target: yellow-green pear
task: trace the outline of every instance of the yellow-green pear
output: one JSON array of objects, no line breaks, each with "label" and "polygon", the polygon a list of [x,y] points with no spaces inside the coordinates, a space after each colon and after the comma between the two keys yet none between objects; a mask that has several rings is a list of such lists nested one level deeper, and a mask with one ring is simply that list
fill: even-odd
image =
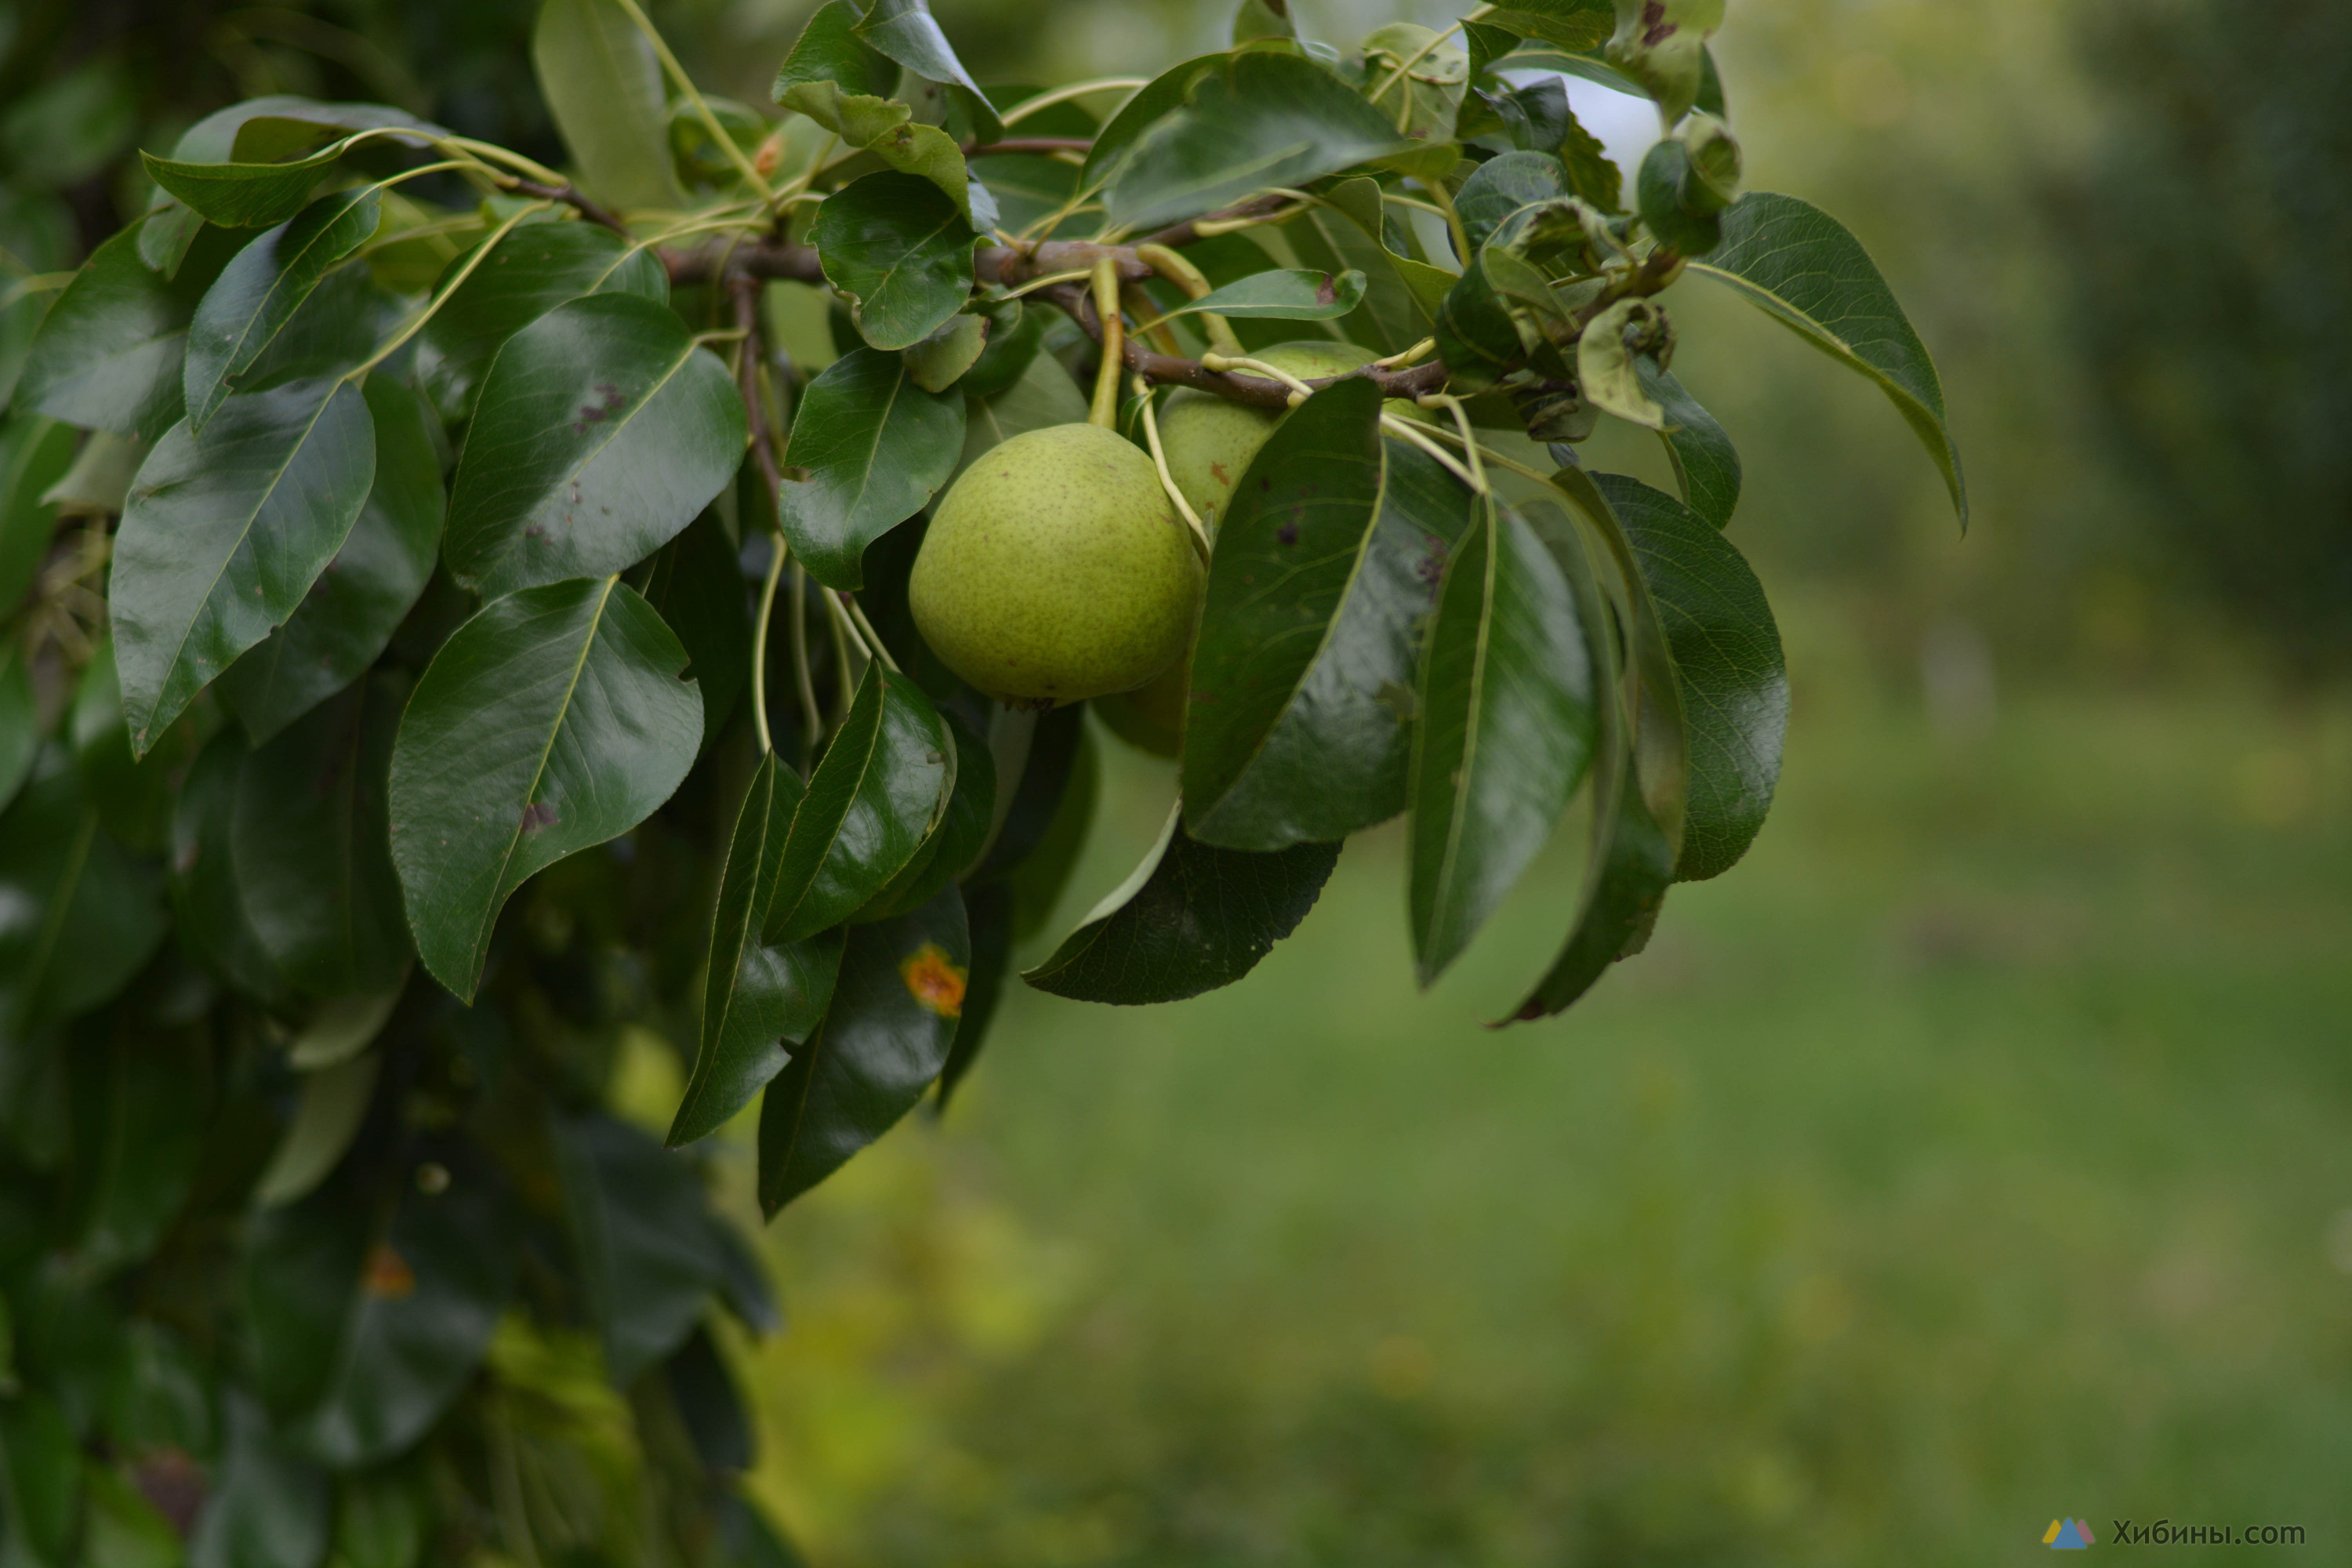
[{"label": "yellow-green pear", "polygon": [[[1173,392],[1158,416],[1163,451],[1174,485],[1202,521],[1213,537],[1234,489],[1281,418],[1282,411],[1252,407],[1190,388]],[[1285,343],[1253,352],[1251,356],[1305,381],[1340,375],[1370,363],[1379,354],[1372,349],[1335,340],[1309,340]]]},{"label": "yellow-green pear", "polygon": [[1189,531],[1169,500],[1150,457],[1111,430],[1074,423],[1013,436],[972,462],[939,503],[909,577],[909,608],[926,642],[951,669],[980,690],[1013,705],[1045,706],[1133,689],[1178,662],[1192,633],[1203,573]]}]

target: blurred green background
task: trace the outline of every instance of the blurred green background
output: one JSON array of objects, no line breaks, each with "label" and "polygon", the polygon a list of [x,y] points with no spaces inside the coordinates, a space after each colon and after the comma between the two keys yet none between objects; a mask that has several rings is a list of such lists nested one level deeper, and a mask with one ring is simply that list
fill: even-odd
[{"label": "blurred green background", "polygon": [[[1878,395],[1697,281],[1675,290],[1680,374],[1741,442],[1748,489],[1731,534],[1764,576],[1788,643],[1795,707],[1779,808],[1746,864],[1671,897],[1654,944],[1562,1019],[1494,1033],[1479,1026],[1549,954],[1579,869],[1566,844],[1434,993],[1412,987],[1394,833],[1352,844],[1314,916],[1241,986],[1183,1005],[1129,1013],[1016,994],[962,1100],[896,1132],[768,1231],[792,1329],[741,1353],[762,1398],[757,1489],[819,1564],[1984,1564],[2035,1552],[2050,1519],[2303,1525],[2310,1562],[2352,1552],[2352,20],[2334,0],[2288,0],[2254,29],[2223,0],[1735,1],[1717,47],[1755,186],[1796,192],[1840,215],[1872,247],[1939,362],[1978,509],[1958,538],[1932,470]],[[142,199],[123,156],[230,98],[270,89],[387,98],[549,156],[516,0],[322,0],[299,7],[19,0],[0,14],[0,144],[12,190],[58,188],[72,221],[5,214],[27,267],[61,266]],[[1227,5],[935,0],[948,30],[983,80],[1150,72],[1219,40]],[[652,7],[704,80],[753,103],[809,6],[786,0],[682,0]],[[1168,772],[1104,737],[1105,817],[1063,913],[1072,916],[1126,871],[1165,811]],[[676,1101],[675,1055],[643,1039],[614,1094],[658,1127]],[[1399,9],[1297,0],[1305,32],[1347,45]],[[1592,460],[1666,482],[1654,448],[1604,436]],[[1641,119],[1580,94],[1615,152],[1639,157]],[[740,1139],[720,1166],[748,1215],[751,1156]]]}]

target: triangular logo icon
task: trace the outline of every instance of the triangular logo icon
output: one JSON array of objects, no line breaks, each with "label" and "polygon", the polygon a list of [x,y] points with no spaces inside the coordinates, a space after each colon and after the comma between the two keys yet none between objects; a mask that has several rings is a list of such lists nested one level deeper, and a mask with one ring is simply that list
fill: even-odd
[{"label": "triangular logo icon", "polygon": [[2063,1521],[2053,1521],[2042,1538],[2045,1544],[2059,1550],[2084,1550],[2094,1542],[2089,1528],[2070,1518]]}]

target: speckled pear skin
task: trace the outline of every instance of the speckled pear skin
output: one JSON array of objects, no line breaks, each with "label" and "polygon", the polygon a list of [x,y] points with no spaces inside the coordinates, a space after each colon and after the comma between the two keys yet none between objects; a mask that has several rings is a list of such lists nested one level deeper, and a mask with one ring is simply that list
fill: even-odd
[{"label": "speckled pear skin", "polygon": [[1164,492],[1150,458],[1118,434],[1088,424],[1043,427],[1008,439],[971,464],[938,505],[909,578],[909,604],[919,630],[950,668],[983,692],[1013,704],[1061,703],[1131,689],[1159,674],[1182,655],[1204,576],[1189,531]]},{"label": "speckled pear skin", "polygon": [[[1209,530],[1212,539],[1234,489],[1278,422],[1280,412],[1250,407],[1202,392],[1181,388],[1171,395],[1158,416],[1163,449],[1172,481]],[[1353,343],[1324,340],[1289,342],[1254,352],[1251,356],[1307,381],[1337,375],[1371,363],[1378,351]]]}]

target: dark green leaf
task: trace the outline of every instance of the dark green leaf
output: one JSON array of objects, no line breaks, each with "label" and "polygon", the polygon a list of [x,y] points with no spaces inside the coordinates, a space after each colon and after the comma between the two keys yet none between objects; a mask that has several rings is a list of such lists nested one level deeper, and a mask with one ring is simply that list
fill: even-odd
[{"label": "dark green leaf", "polygon": [[898,77],[897,64],[859,37],[860,9],[849,0],[828,0],[810,18],[777,75],[771,94],[774,101],[784,104],[787,93],[795,86],[822,82],[835,85],[842,93],[880,98],[890,94]]},{"label": "dark green leaf", "polygon": [[77,426],[152,437],[179,416],[183,396],[181,369],[188,324],[208,278],[199,278],[201,268],[184,268],[176,280],[161,278],[140,260],[136,228],[117,235],[99,247],[52,305],[28,348],[15,394],[14,407],[45,413]]},{"label": "dark green leaf", "polygon": [[761,760],[739,814],[721,879],[703,992],[699,1047],[693,1072],[667,1139],[673,1148],[702,1138],[724,1124],[785,1066],[785,1046],[800,1044],[821,1019],[832,993],[843,950],[838,931],[772,947],[761,942],[761,928],[775,889],[793,816],[803,795],[802,782],[772,753]]},{"label": "dark green leaf", "polygon": [[1667,496],[1627,477],[1598,475],[1593,479],[1617,510],[1657,608],[1675,666],[1690,754],[1687,813],[1675,880],[1697,880],[1721,874],[1742,857],[1762,825],[1777,783],[1790,702],[1785,662],[1777,628],[1761,586],[1738,552],[1707,521]]},{"label": "dark green leaf", "polygon": [[349,1166],[323,1188],[288,1206],[255,1212],[247,1222],[240,1289],[252,1385],[260,1401],[283,1422],[318,1405],[334,1378],[378,1225],[362,1190],[365,1184]]},{"label": "dark green leaf", "polygon": [[414,1482],[394,1473],[340,1477],[337,1481],[333,1550],[344,1568],[419,1568],[427,1529],[427,1511]]},{"label": "dark green leaf", "polygon": [[[1081,170],[1053,157],[1036,154],[1002,153],[972,157],[969,162],[970,173],[983,184],[998,204],[1002,226],[1016,235],[1069,205],[1080,186]],[[1021,128],[1025,135],[1032,132],[1025,122]]]},{"label": "dark green leaf", "polygon": [[1242,0],[1232,25],[1231,38],[1236,46],[1263,38],[1297,39],[1296,23],[1288,12],[1287,0]]},{"label": "dark green leaf", "polygon": [[1578,1000],[1612,963],[1643,945],[1672,877],[1675,851],[1651,815],[1633,777],[1630,757],[1605,752],[1594,771],[1602,786],[1596,792],[1592,862],[1579,918],[1560,955],[1512,1017],[1523,1022],[1556,1014]]},{"label": "dark green leaf", "polygon": [[938,717],[955,744],[956,769],[948,803],[916,854],[892,880],[848,918],[860,922],[905,912],[929,902],[940,889],[969,868],[984,847],[993,815],[995,784],[993,758],[989,747],[949,710],[941,708]]},{"label": "dark green leaf", "polygon": [[1693,212],[1683,205],[1682,192],[1690,166],[1685,143],[1671,138],[1654,143],[1644,157],[1636,177],[1636,205],[1643,223],[1664,246],[1693,257],[1709,254],[1721,242],[1722,219],[1719,214]]},{"label": "dark green leaf", "polygon": [[1473,247],[1483,247],[1505,219],[1526,205],[1559,199],[1571,194],[1559,159],[1536,152],[1506,153],[1479,165],[1466,180],[1455,198],[1454,206]]},{"label": "dark green leaf", "polygon": [[[981,864],[964,879],[969,887],[983,887],[1007,877],[1039,847],[1061,805],[1085,732],[1083,705],[1072,704],[1025,720],[1034,726],[1026,744],[1015,753],[1000,753],[996,771],[999,790],[1012,792],[993,842]],[[1008,723],[1024,721],[1018,715],[1008,715]]]},{"label": "dark green leaf", "polygon": [[513,1291],[519,1248],[499,1178],[486,1161],[440,1152],[447,1183],[420,1183],[412,1170],[400,1173],[400,1198],[385,1230],[366,1256],[341,1332],[341,1351],[323,1398],[297,1426],[293,1434],[304,1450],[340,1470],[375,1464],[405,1449],[426,1430],[470,1381]]},{"label": "dark green leaf", "polygon": [[[606,228],[583,221],[521,224],[497,241],[497,251],[476,265],[446,297],[419,336],[432,355],[425,374],[446,406],[469,414],[482,375],[503,343],[516,332],[567,300],[601,292],[627,293],[666,305],[669,289],[661,264],[651,249],[636,247]],[[453,276],[470,260],[470,253],[453,258],[446,270]]]},{"label": "dark green leaf", "polygon": [[1223,60],[1191,84],[1184,107],[1142,133],[1109,189],[1108,210],[1114,223],[1142,228],[1201,214],[1275,185],[1295,186],[1363,163],[1414,150],[1372,104],[1304,56],[1248,50]]},{"label": "dark green leaf", "polygon": [[671,795],[697,754],[702,725],[697,689],[677,679],[688,656],[658,616],[631,589],[606,579],[572,581],[525,590],[492,603],[450,635],[421,679],[402,719],[390,773],[392,845],[418,952],[429,972],[462,999],[470,998],[480,975],[496,915],[516,887],[537,870],[634,827]]},{"label": "dark green leaf", "polygon": [[182,939],[207,968],[241,992],[265,1000],[278,997],[285,987],[253,931],[235,871],[232,845],[236,782],[247,752],[242,734],[231,727],[215,735],[191,767],[174,802],[168,889],[176,927]]},{"label": "dark green leaf", "polygon": [[74,458],[77,433],[66,423],[36,416],[21,416],[0,422],[0,614],[12,614],[28,593],[49,548],[57,517],[55,507],[41,497],[66,474]]},{"label": "dark green leaf", "polygon": [[230,228],[260,228],[278,225],[295,216],[308,203],[311,190],[343,153],[342,141],[339,138],[320,151],[286,161],[257,162],[191,162],[141,154],[147,173],[158,185],[213,224]]},{"label": "dark green leaf", "polygon": [[876,0],[856,31],[863,40],[917,76],[950,87],[960,108],[971,121],[974,137],[982,144],[1002,139],[1004,128],[984,94],[960,61],[923,0]]},{"label": "dark green leaf", "polygon": [[541,0],[531,37],[531,59],[541,94],[588,192],[620,208],[653,207],[675,210],[686,205],[667,150],[666,97],[660,66],[649,42],[614,0]]},{"label": "dark green leaf", "polygon": [[1594,741],[1594,682],[1574,595],[1558,563],[1524,520],[1491,501],[1448,561],[1423,657],[1411,773],[1412,854],[1408,900],[1418,968],[1425,985],[1452,963],[1539,850],[1591,767]]},{"label": "dark green leaf", "polygon": [[231,838],[241,902],[261,947],[286,979],[312,995],[376,994],[393,988],[410,957],[398,882],[391,864],[384,789],[405,681],[390,674],[354,683],[247,756],[240,772]]},{"label": "dark green leaf", "polygon": [[110,998],[143,965],[163,936],[165,922],[153,874],[130,859],[100,828],[98,814],[63,753],[52,750],[36,765],[35,773],[0,822],[0,1029],[17,1037],[88,1011]]},{"label": "dark green leaf", "polygon": [[709,745],[730,713],[748,677],[751,637],[745,582],[740,562],[716,513],[707,510],[657,555],[643,595],[676,634],[689,655],[688,677],[698,684],[704,703],[704,746]]},{"label": "dark green leaf", "polygon": [[964,892],[971,952],[971,965],[960,1019],[949,1055],[940,1075],[937,1104],[941,1112],[975,1062],[1012,973],[1013,894],[1011,886],[1001,882],[980,888],[966,887]]},{"label": "dark green leaf", "polygon": [[812,383],[797,408],[786,458],[810,477],[783,486],[780,524],[793,555],[821,584],[853,591],[864,586],[860,560],[873,540],[920,510],[953,472],[963,433],[963,399],[958,394],[930,394],[916,385],[898,355],[858,348],[833,363]]},{"label": "dark green leaf", "polygon": [[1183,831],[1180,811],[1172,811],[1160,839],[1125,883],[1105,897],[1045,963],[1022,973],[1033,987],[1074,999],[1129,1005],[1177,1001],[1233,983],[1250,971],[1311,909],[1339,857],[1339,843],[1301,843],[1270,855],[1244,852],[1201,844]]},{"label": "dark green leaf", "polygon": [[931,701],[911,679],[890,672],[877,662],[868,667],[853,702],[818,763],[792,819],[774,891],[764,922],[764,941],[772,946],[799,941],[832,926],[867,902],[914,858],[949,808],[957,772],[953,746]]},{"label": "dark green leaf", "polygon": [[697,1329],[664,1364],[664,1379],[698,1458],[708,1472],[736,1473],[749,1468],[754,1457],[752,1434],[743,1404],[730,1373],[708,1330]]},{"label": "dark green leaf", "polygon": [[327,1474],[313,1465],[293,1456],[271,1431],[267,1417],[247,1397],[233,1391],[226,1395],[227,1442],[188,1546],[187,1568],[320,1568],[329,1540],[331,1497]]},{"label": "dark green leaf", "polygon": [[65,728],[87,795],[98,810],[102,826],[125,847],[141,854],[160,851],[168,837],[173,795],[177,781],[195,756],[200,738],[188,720],[174,726],[143,760],[132,758],[123,718],[111,642],[101,642],[85,670]]},{"label": "dark green leaf", "polygon": [[81,1503],[81,1456],[71,1427],[56,1399],[36,1390],[20,1392],[0,1405],[0,1456],[6,1483],[8,1552],[9,1566],[68,1563],[73,1551]]},{"label": "dark green leaf", "polygon": [[[1435,606],[1437,584],[1448,552],[1476,514],[1475,496],[1420,448],[1390,439],[1377,520],[1339,563],[1345,578],[1330,585],[1329,618],[1313,648],[1251,650],[1234,628],[1284,611],[1267,603],[1236,598],[1234,620],[1204,619],[1202,644],[1242,672],[1297,666],[1288,689],[1255,704],[1269,717],[1255,730],[1238,712],[1204,700],[1192,710],[1187,735],[1188,801],[1193,769],[1208,772],[1216,746],[1251,742],[1238,773],[1199,819],[1202,837],[1233,847],[1271,848],[1303,839],[1333,839],[1391,816],[1405,806],[1421,623]],[[1280,544],[1281,513],[1258,507],[1253,510],[1260,560],[1296,553]],[[1213,565],[1211,604],[1223,602]],[[1221,535],[1220,554],[1235,548]]]},{"label": "dark green leaf", "polygon": [[0,287],[0,412],[11,405],[31,343],[65,285],[63,280],[37,277],[16,279]]},{"label": "dark green leaf", "polygon": [[1702,89],[1704,78],[1709,74],[1705,41],[1722,22],[1725,0],[1617,0],[1615,30],[1606,47],[1607,61],[1639,82],[1658,103],[1663,122],[1669,128],[1680,121]]},{"label": "dark green leaf", "polygon": [[1050,353],[1035,352],[1011,386],[988,396],[972,395],[961,402],[965,413],[962,448],[949,476],[948,483],[986,451],[1016,435],[1053,426],[1083,422],[1088,415],[1087,400],[1059,361]]},{"label": "dark green leaf", "polygon": [[562,580],[614,573],[649,555],[686,526],[728,483],[740,464],[748,435],[743,403],[718,356],[696,345],[683,322],[666,307],[629,293],[600,293],[563,303],[509,338],[487,373],[454,479],[444,553],[454,576],[489,597]]},{"label": "dark green leaf", "polygon": [[[1367,714],[1349,709],[1344,646],[1330,659],[1336,619],[1360,568],[1381,505],[1383,479],[1378,386],[1351,377],[1316,393],[1278,425],[1238,482],[1221,522],[1193,659],[1183,762],[1186,827],[1204,844],[1267,852],[1304,841],[1336,840],[1393,812],[1368,800],[1351,752]],[[1374,702],[1369,717],[1387,731],[1397,721]]]},{"label": "dark green leaf", "polygon": [[760,1124],[759,1196],[764,1211],[772,1215],[878,1137],[916,1105],[946,1060],[965,997],[971,952],[961,895],[950,887],[924,907],[907,915],[849,928],[839,977],[825,1020],[767,1089]]},{"label": "dark green leaf", "polygon": [[692,1331],[727,1268],[713,1235],[718,1226],[697,1167],[689,1157],[671,1152],[634,1126],[607,1115],[594,1113],[557,1122],[555,1132],[574,1255],[592,1318],[603,1341],[607,1377],[623,1388],[679,1347]]},{"label": "dark green leaf", "polygon": [[210,1070],[204,1054],[184,1035],[112,1030],[103,1039],[79,1040],[67,1063],[74,1138],[73,1179],[74,1233],[80,1254],[100,1269],[121,1267],[149,1256],[186,1200],[210,1110]]},{"label": "dark green leaf", "polygon": [[20,646],[12,643],[0,656],[0,812],[12,803],[32,770],[43,737],[40,713]]},{"label": "dark green leaf", "polygon": [[360,387],[342,381],[304,381],[227,399],[200,437],[182,423],[166,434],[138,472],[117,537],[111,577],[111,615],[125,709],[134,751],[142,753],[201,689],[291,615],[344,542],[370,491],[375,465],[373,424]]},{"label": "dark green leaf", "polygon": [[255,238],[231,260],[198,304],[190,329],[184,370],[184,403],[191,428],[200,431],[244,372],[251,368],[330,269],[373,234],[380,218],[380,201],[374,186],[335,193],[310,205],[294,217]]},{"label": "dark green leaf", "polygon": [[1439,357],[1448,368],[1454,391],[1465,394],[1487,389],[1517,366],[1526,349],[1508,301],[1496,289],[1485,265],[1493,252],[1482,247],[1460,280],[1452,287],[1437,314],[1433,333]]},{"label": "dark green leaf", "polygon": [[1942,391],[1933,363],[1882,276],[1859,242],[1833,219],[1797,197],[1754,191],[1722,213],[1723,244],[1705,261],[1689,268],[1723,281],[1813,345],[1877,381],[1920,439],[1942,473],[1963,527],[1969,515],[1966,489],[1958,452],[1947,426]]},{"label": "dark green leaf", "polygon": [[294,1116],[254,1188],[251,1200],[262,1209],[276,1206],[305,1197],[331,1174],[355,1140],[364,1121],[383,1061],[380,1056],[368,1052],[305,1073]]},{"label": "dark green leaf", "polygon": [[809,232],[827,279],[847,301],[863,337],[876,349],[894,351],[911,347],[959,312],[972,289],[972,255],[979,242],[965,214],[930,179],[887,169],[858,178],[824,202]]},{"label": "dark green leaf", "polygon": [[348,685],[374,663],[425,588],[437,554],[446,502],[429,407],[420,394],[404,383],[371,375],[363,389],[375,440],[375,468],[368,497],[341,547],[289,619],[223,672],[217,687],[256,745],[265,742],[325,698]]},{"label": "dark green leaf", "polygon": [[984,352],[991,327],[986,318],[966,312],[952,316],[922,341],[904,351],[903,358],[912,380],[924,390],[941,394],[959,382],[974,365]]},{"label": "dark green leaf", "polygon": [[1199,311],[1211,311],[1241,319],[1326,320],[1348,315],[1361,302],[1366,291],[1366,274],[1350,268],[1337,275],[1315,269],[1278,269],[1259,273],[1212,291],[1202,299],[1189,301],[1167,312],[1163,321]]},{"label": "dark green leaf", "polygon": [[1737,505],[1742,483],[1742,467],[1737,452],[1720,424],[1668,372],[1659,369],[1654,357],[1641,356],[1634,363],[1642,391],[1663,408],[1667,424],[1659,433],[1687,506],[1718,531],[1727,526]]}]

